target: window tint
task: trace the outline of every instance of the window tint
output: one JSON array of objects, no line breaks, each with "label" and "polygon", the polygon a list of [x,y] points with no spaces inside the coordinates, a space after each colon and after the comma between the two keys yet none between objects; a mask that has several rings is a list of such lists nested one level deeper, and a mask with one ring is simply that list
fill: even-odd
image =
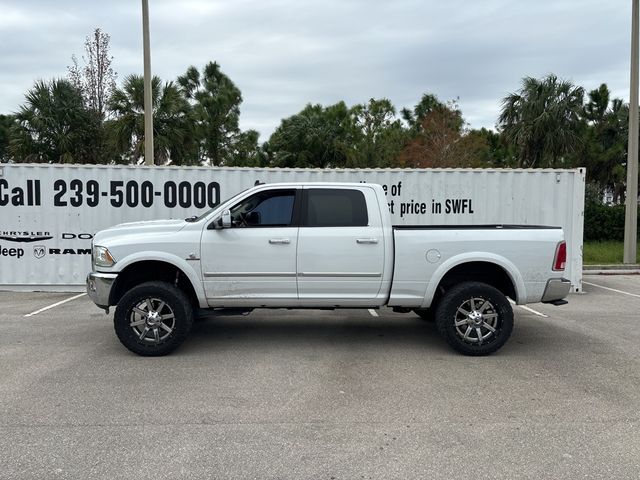
[{"label": "window tint", "polygon": [[305,225],[315,227],[346,226],[368,226],[368,219],[365,198],[363,193],[357,190],[337,189],[310,189],[306,191],[307,193],[307,200],[304,215]]},{"label": "window tint", "polygon": [[255,194],[231,208],[232,225],[236,227],[284,226],[290,225],[292,219],[295,196],[295,190],[275,190],[273,191],[266,191]]}]

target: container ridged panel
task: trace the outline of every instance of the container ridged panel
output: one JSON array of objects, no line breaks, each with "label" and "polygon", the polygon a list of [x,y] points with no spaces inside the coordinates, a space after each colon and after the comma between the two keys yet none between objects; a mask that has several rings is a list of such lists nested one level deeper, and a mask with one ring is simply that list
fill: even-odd
[{"label": "container ridged panel", "polygon": [[[574,291],[581,290],[582,240],[584,193],[584,169],[566,170],[536,169],[509,170],[465,169],[370,169],[352,170],[220,168],[190,167],[152,167],[24,164],[0,166],[0,251],[0,284],[6,286],[47,289],[54,289],[70,285],[82,285],[90,266],[90,258],[86,251],[90,245],[89,236],[101,229],[124,222],[169,218],[183,218],[204,212],[212,205],[258,182],[359,182],[378,183],[386,186],[394,224],[470,225],[512,223],[563,226],[568,244],[569,258],[566,276],[571,279]],[[38,237],[49,238],[32,242],[16,241],[10,237]]]}]

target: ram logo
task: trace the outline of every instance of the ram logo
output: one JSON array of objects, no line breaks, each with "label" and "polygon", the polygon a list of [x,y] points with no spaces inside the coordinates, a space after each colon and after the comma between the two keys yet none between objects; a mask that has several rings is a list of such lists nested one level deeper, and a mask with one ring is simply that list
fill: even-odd
[{"label": "ram logo", "polygon": [[37,259],[44,257],[46,253],[46,247],[41,245],[39,245],[33,247],[34,255]]}]

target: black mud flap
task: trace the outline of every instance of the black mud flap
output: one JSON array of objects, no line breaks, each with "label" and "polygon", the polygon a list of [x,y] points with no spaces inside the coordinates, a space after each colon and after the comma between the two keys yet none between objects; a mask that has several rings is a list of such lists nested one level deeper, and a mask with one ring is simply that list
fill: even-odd
[{"label": "black mud flap", "polygon": [[546,302],[542,302],[542,303],[547,304],[551,304],[556,306],[560,306],[565,305],[569,303],[567,300],[561,299],[557,299],[559,300],[554,300]]}]

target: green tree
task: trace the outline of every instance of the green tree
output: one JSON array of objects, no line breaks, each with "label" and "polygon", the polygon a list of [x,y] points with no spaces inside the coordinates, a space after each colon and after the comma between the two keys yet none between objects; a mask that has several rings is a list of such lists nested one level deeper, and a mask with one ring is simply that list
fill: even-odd
[{"label": "green tree", "polygon": [[587,121],[597,123],[602,121],[608,109],[610,100],[610,92],[607,85],[603,83],[599,88],[593,90],[588,93],[588,100],[584,106],[583,116]]},{"label": "green tree", "polygon": [[9,150],[10,133],[15,123],[14,116],[10,115],[0,115],[0,162],[6,162],[10,159]]},{"label": "green tree", "polygon": [[10,131],[9,152],[17,161],[24,162],[81,163],[97,163],[100,159],[101,124],[99,116],[85,107],[80,91],[67,81],[61,79],[48,82],[38,81],[26,95],[26,101],[15,116],[15,124]]},{"label": "green tree", "polygon": [[518,155],[519,167],[557,167],[563,165],[568,155],[575,151],[581,140],[581,115],[583,108],[584,90],[568,81],[560,80],[553,74],[541,79],[527,77],[523,79],[520,91],[510,94],[504,98],[499,120],[499,125],[508,141],[512,144]]},{"label": "green tree", "polygon": [[605,83],[588,93],[588,99],[584,106],[584,116],[585,124],[582,144],[575,154],[574,165],[579,166],[585,166],[587,170],[587,181],[596,184],[601,193],[608,190],[613,196],[614,202],[624,201],[627,153],[629,107],[620,99],[611,99],[610,91]]},{"label": "green tree", "polygon": [[184,75],[178,77],[177,82],[187,100],[191,103],[193,110],[193,119],[198,150],[198,156],[213,165],[224,165],[234,161],[233,156],[236,141],[245,141],[247,137],[239,139],[240,130],[239,125],[240,105],[242,101],[241,92],[226,74],[222,72],[219,65],[213,61],[203,67],[202,73],[194,66],[189,67]]},{"label": "green tree", "polygon": [[229,166],[252,167],[262,167],[267,166],[267,157],[258,143],[259,137],[259,132],[251,129],[240,133],[236,136],[233,145],[233,149],[230,160],[225,164]]},{"label": "green tree", "polygon": [[[155,75],[152,79],[152,96],[154,135],[154,160],[157,165],[169,162],[180,165],[196,162],[195,145],[190,106],[176,85],[171,82],[162,83]],[[144,84],[143,77],[138,75],[129,75],[125,80],[121,89],[116,89],[108,102],[108,108],[115,118],[106,122],[109,138],[121,160],[127,163],[140,163],[144,156]]]},{"label": "green tree", "polygon": [[377,100],[372,98],[367,104],[357,105],[351,110],[355,121],[355,126],[358,130],[356,134],[356,142],[354,146],[354,158],[350,166],[361,167],[374,167],[382,168],[392,166],[396,161],[408,138],[407,134],[400,121],[395,116],[396,112],[394,107],[388,99],[381,99]]},{"label": "green tree", "polygon": [[416,104],[412,110],[404,107],[401,111],[402,117],[412,131],[417,132],[421,131],[424,126],[423,120],[431,114],[435,112],[439,112],[442,119],[446,118],[448,123],[447,128],[458,132],[462,132],[464,125],[464,121],[461,110],[455,100],[444,103],[439,100],[435,94],[425,93],[422,97],[418,104]]},{"label": "green tree", "polygon": [[301,112],[283,120],[271,136],[268,143],[268,149],[271,165],[279,167],[309,167],[313,168],[344,167],[352,164],[354,157],[354,147],[357,137],[357,130],[352,110],[348,108],[344,102],[339,102],[334,105],[326,107],[319,105],[308,104]]},{"label": "green tree", "polygon": [[479,129],[473,129],[468,132],[468,135],[480,138],[483,143],[485,143],[487,148],[482,151],[479,160],[482,167],[489,168],[511,168],[515,166],[517,162],[516,157],[511,146],[504,135],[489,129],[483,128]]}]

